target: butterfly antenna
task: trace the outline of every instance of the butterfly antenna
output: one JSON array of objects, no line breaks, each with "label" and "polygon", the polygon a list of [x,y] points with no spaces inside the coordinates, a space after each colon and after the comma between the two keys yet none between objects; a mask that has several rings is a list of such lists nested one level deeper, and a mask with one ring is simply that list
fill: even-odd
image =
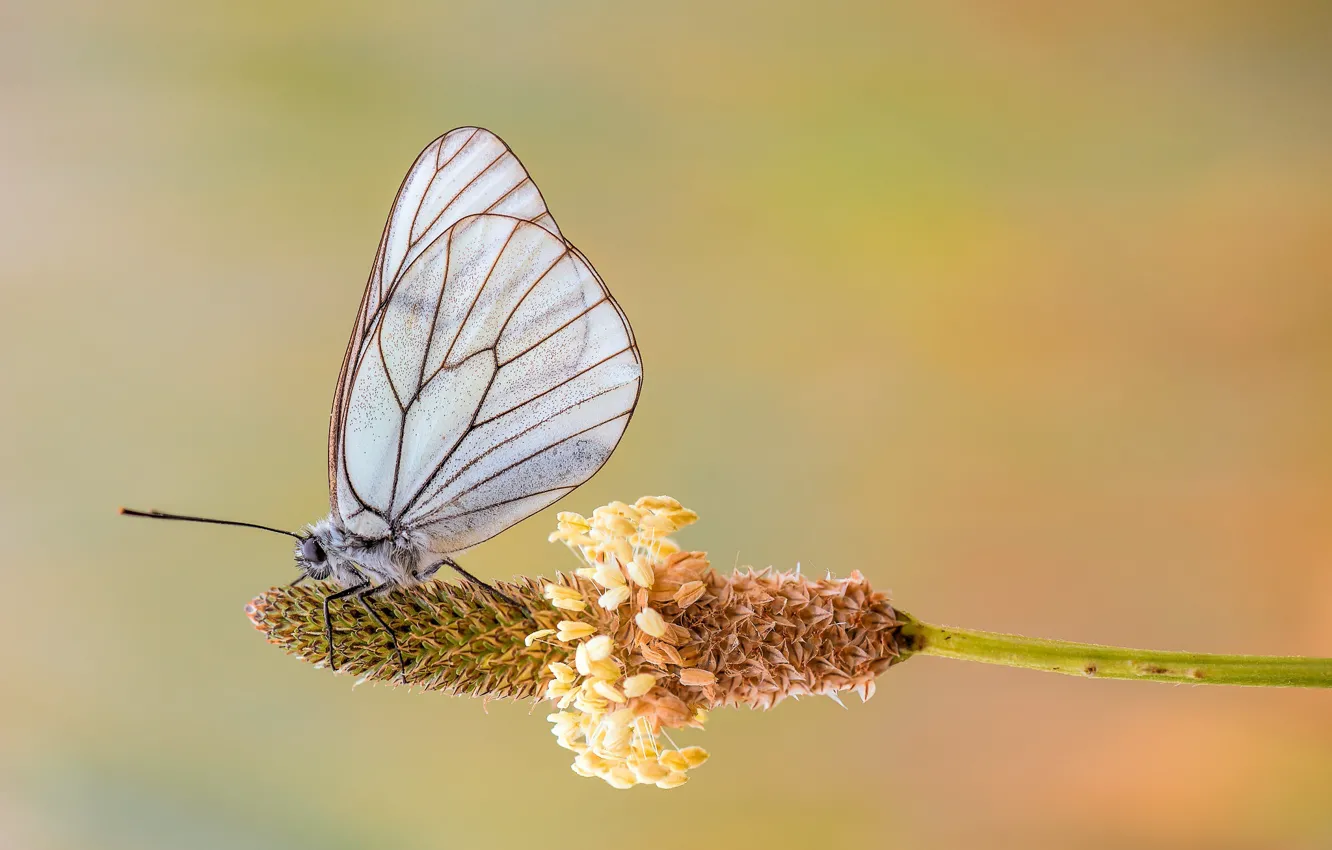
[{"label": "butterfly antenna", "polygon": [[253,528],[292,537],[298,540],[305,539],[300,535],[292,532],[263,525],[252,523],[166,513],[153,510],[147,511],[138,511],[122,507],[117,510],[121,515],[222,525]]}]

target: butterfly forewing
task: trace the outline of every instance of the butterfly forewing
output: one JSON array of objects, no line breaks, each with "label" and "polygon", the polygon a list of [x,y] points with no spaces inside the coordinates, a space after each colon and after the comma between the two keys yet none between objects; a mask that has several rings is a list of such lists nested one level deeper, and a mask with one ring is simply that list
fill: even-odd
[{"label": "butterfly forewing", "polygon": [[536,222],[556,235],[561,235],[539,192],[520,162],[503,141],[485,129],[467,127],[456,129],[435,140],[422,151],[403,180],[391,210],[350,339],[334,399],[329,438],[329,484],[332,503],[336,511],[348,494],[347,481],[339,481],[340,447],[336,436],[343,428],[352,370],[365,349],[369,330],[388,292],[407,263],[461,217],[477,213],[494,212]]},{"label": "butterfly forewing", "polygon": [[390,215],[347,353],[334,404],[330,441],[330,492],[335,514],[354,534],[377,539],[393,529],[424,529],[435,551],[450,552],[478,543],[558,499],[595,473],[618,443],[635,405],[641,380],[641,366],[628,322],[584,256],[565,242],[534,185],[511,152],[492,133],[469,129],[450,132],[426,149],[408,174]]}]

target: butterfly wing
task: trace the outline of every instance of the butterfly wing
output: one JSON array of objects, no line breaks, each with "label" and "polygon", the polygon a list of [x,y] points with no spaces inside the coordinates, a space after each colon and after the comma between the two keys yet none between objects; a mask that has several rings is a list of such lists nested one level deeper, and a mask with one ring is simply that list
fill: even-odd
[{"label": "butterfly wing", "polygon": [[[560,236],[534,187],[519,215],[487,213],[462,217],[431,238],[438,224],[408,227],[409,238],[398,242],[394,223],[410,218],[399,209],[402,199],[426,196],[409,189],[422,160],[418,158],[390,218],[339,382],[330,442],[330,486],[335,515],[355,534],[376,539],[392,529],[422,529],[437,552],[451,552],[476,544],[555,501],[595,473],[617,445],[636,403],[643,370],[627,319],[585,257]],[[385,269],[397,271],[381,285],[378,276]],[[445,203],[439,221],[453,215]]]},{"label": "butterfly wing", "polygon": [[330,500],[336,514],[347,487],[339,485],[341,450],[337,436],[344,426],[352,368],[363,354],[370,326],[384,303],[385,297],[404,266],[463,216],[489,211],[534,221],[559,237],[560,233],[540,193],[519,160],[499,137],[482,128],[464,127],[450,131],[429,144],[416,159],[399,188],[382,235],[372,270],[353,328],[337,384],[330,420],[328,463]]}]

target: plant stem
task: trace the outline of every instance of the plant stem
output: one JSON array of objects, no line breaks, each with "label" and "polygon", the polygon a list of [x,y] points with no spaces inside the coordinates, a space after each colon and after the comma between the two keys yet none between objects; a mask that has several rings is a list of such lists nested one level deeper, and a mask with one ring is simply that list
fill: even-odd
[{"label": "plant stem", "polygon": [[904,655],[930,655],[1095,678],[1144,680],[1179,683],[1281,687],[1332,688],[1332,658],[1276,656],[1223,655],[1123,648],[1020,636],[922,623],[899,611],[904,623],[901,633],[905,646]]}]

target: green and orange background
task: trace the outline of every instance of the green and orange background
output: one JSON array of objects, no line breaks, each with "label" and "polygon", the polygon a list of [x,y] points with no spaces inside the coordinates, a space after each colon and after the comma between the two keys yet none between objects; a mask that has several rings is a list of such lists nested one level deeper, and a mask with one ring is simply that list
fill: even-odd
[{"label": "green and orange background", "polygon": [[[690,738],[714,754],[683,789],[618,792],[572,774],[536,708],[361,687],[269,648],[242,613],[255,593],[296,577],[287,541],[259,533],[117,518],[121,503],[297,527],[327,512],[324,446],[332,387],[390,200],[413,156],[440,132],[469,123],[498,131],[529,167],[566,234],[593,260],[635,325],[647,372],[639,410],[612,462],[560,509],[665,492],[702,514],[679,539],[715,562],[864,574],[928,621],[1102,643],[1203,651],[1332,655],[1332,7],[1321,3],[823,3],[813,4],[11,2],[0,28],[0,533],[5,541],[0,645],[0,847],[30,850],[562,847],[1332,848],[1332,694],[1080,680],[920,657],[888,672],[871,703],[787,702],[771,713],[721,712]],[[486,578],[568,568],[548,509],[462,559]]]}]

